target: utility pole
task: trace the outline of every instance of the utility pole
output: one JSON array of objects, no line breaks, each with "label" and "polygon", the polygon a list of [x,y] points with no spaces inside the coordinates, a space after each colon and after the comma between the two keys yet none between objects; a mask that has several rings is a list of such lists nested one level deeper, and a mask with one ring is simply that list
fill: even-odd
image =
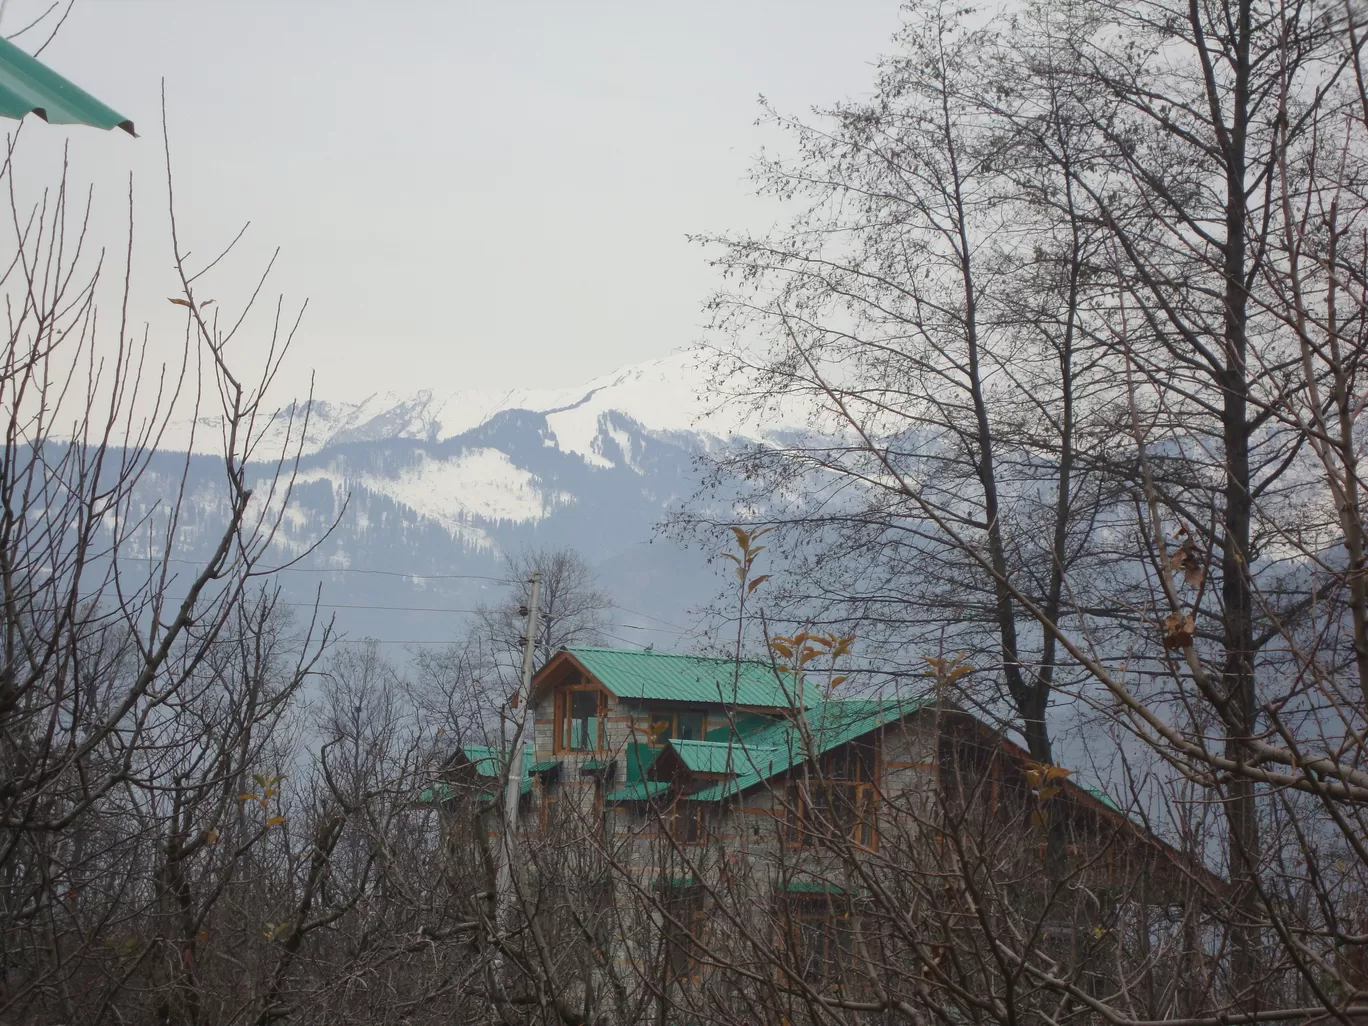
[{"label": "utility pole", "polygon": [[515,897],[513,874],[516,864],[516,836],[521,779],[523,774],[523,740],[530,704],[530,693],[538,625],[540,574],[535,572],[531,575],[529,603],[523,611],[526,617],[520,684],[514,707],[514,725],[503,804],[500,845],[500,856],[496,879],[496,892],[498,927],[501,931],[509,928]]}]

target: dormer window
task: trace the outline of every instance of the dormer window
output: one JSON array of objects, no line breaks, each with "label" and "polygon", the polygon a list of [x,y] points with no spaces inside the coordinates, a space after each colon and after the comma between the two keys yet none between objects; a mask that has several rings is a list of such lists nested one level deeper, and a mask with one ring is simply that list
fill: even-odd
[{"label": "dormer window", "polygon": [[598,688],[571,688],[557,693],[556,712],[556,743],[558,751],[577,751],[596,752],[605,750],[604,723],[606,715],[606,696]]},{"label": "dormer window", "polygon": [[662,746],[670,739],[693,741],[704,740],[705,714],[702,710],[655,710],[650,716],[652,744]]}]

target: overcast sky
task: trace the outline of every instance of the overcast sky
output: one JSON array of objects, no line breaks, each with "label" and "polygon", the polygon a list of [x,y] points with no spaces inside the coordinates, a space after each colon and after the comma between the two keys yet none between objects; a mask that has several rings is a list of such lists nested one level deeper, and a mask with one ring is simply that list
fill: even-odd
[{"label": "overcast sky", "polygon": [[[249,277],[279,244],[276,290],[310,305],[285,384],[298,389],[316,368],[319,395],[355,399],[377,388],[564,386],[686,345],[698,337],[713,273],[685,233],[767,225],[777,212],[753,195],[745,174],[759,147],[783,141],[755,124],[759,93],[790,112],[870,91],[874,63],[898,25],[897,0],[619,0],[484,0],[201,2],[194,0],[81,0],[41,59],[135,121],[141,137],[24,122],[15,180],[31,191],[53,180],[69,138],[73,181],[96,188],[95,237],[113,251],[121,251],[130,171],[136,195],[135,311],[164,348],[178,337],[167,239],[158,93],[165,78],[180,231],[197,258],[221,246],[248,220],[246,243],[211,285],[224,301],[240,300]],[[7,0],[0,31],[12,35],[51,1]],[[31,52],[46,35],[33,30],[14,41]],[[263,323],[255,323],[244,359],[261,343]]]}]

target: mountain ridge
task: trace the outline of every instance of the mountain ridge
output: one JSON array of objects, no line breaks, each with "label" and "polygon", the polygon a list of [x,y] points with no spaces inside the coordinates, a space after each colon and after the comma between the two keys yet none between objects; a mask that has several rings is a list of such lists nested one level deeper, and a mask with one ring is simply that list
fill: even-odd
[{"label": "mountain ridge", "polygon": [[[354,404],[318,399],[285,408],[259,435],[250,465],[266,495],[276,456],[296,448],[306,412],[309,420],[291,499],[270,557],[283,563],[303,559],[284,580],[292,598],[303,604],[312,596],[337,606],[340,625],[349,635],[428,644],[452,637],[454,627],[440,612],[460,613],[499,594],[499,585],[478,578],[503,576],[504,557],[533,546],[577,549],[599,573],[603,587],[622,605],[610,643],[654,644],[664,650],[684,643],[692,610],[710,601],[718,583],[704,553],[686,551],[658,534],[666,513],[699,491],[699,454],[797,429],[799,418],[769,417],[763,424],[745,409],[705,395],[698,361],[688,351],[635,364],[565,389],[392,393],[378,392]],[[170,424],[157,454],[170,467],[174,453],[193,453],[195,493],[206,497],[196,516],[207,524],[227,513],[208,500],[222,447],[221,425],[214,417]]]}]

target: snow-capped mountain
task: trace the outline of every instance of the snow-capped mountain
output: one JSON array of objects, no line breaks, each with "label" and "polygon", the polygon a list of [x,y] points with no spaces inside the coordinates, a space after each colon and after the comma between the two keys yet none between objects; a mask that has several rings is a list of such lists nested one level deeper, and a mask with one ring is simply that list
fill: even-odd
[{"label": "snow-capped mountain", "polygon": [[[603,417],[614,412],[647,427],[653,435],[686,439],[756,437],[790,422],[798,427],[802,420],[796,411],[784,410],[778,421],[768,414],[763,423],[742,404],[721,402],[704,387],[704,372],[695,355],[685,351],[623,368],[583,384],[562,389],[454,390],[425,389],[412,394],[376,392],[356,402],[340,402],[319,398],[280,410],[258,446],[264,451],[279,449],[288,437],[298,438],[307,416],[306,454],[316,453],[333,445],[402,439],[430,443],[446,442],[480,427],[502,412],[517,409],[544,415],[556,444],[562,451],[577,453],[593,466],[612,466],[611,443],[605,442]],[[221,451],[221,419],[213,415],[173,424],[164,439],[162,448],[213,454]]]},{"label": "snow-capped mountain", "polygon": [[[377,393],[358,402],[313,401],[284,409],[260,432],[251,454],[262,475],[257,494],[268,494],[270,466],[304,435],[295,491],[277,543],[282,559],[305,558],[286,578],[294,599],[303,603],[319,593],[351,636],[429,643],[450,638],[459,626],[460,612],[501,591],[499,584],[455,575],[503,576],[502,556],[530,545],[571,546],[597,567],[604,585],[624,607],[615,618],[622,642],[672,647],[692,625],[688,610],[711,596],[717,580],[701,552],[683,550],[654,530],[671,506],[691,498],[697,487],[697,452],[802,427],[802,418],[768,411],[762,425],[747,408],[707,398],[703,372],[690,354],[681,353],[631,366],[571,389],[503,392],[426,390],[409,396]],[[203,474],[212,475],[223,443],[221,421],[205,417],[172,425],[162,440],[162,451],[200,454]],[[199,494],[213,494],[213,477],[204,477]]]}]

